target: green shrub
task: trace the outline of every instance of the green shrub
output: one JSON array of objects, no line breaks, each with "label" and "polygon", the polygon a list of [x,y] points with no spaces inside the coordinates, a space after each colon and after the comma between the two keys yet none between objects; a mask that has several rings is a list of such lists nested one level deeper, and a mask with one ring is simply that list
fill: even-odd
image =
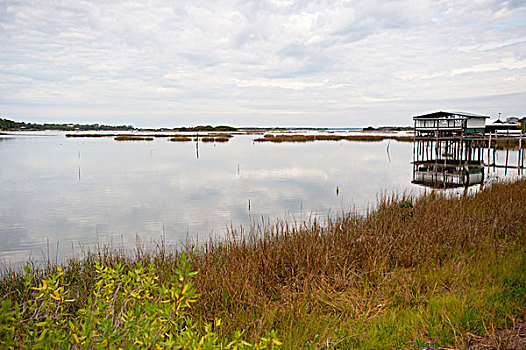
[{"label": "green shrub", "polygon": [[196,273],[191,271],[186,256],[183,255],[175,274],[171,276],[167,283],[160,283],[153,264],[146,267],[139,264],[133,268],[126,269],[123,264],[117,263],[112,266],[104,266],[96,262],[97,281],[92,295],[83,307],[74,311],[69,311],[69,290],[61,268],[54,274],[40,281],[37,287],[33,287],[34,278],[29,267],[25,268],[24,284],[22,302],[12,304],[9,299],[2,301],[0,319],[0,344],[2,348],[42,349],[59,348],[83,348],[132,349],[137,348],[160,349],[168,347],[174,349],[272,349],[282,347],[274,332],[270,332],[258,342],[253,344],[243,341],[241,332],[237,332],[233,340],[224,339],[216,332],[221,323],[220,319],[216,319],[214,324],[208,324],[200,330],[189,311],[198,296],[191,280]]}]

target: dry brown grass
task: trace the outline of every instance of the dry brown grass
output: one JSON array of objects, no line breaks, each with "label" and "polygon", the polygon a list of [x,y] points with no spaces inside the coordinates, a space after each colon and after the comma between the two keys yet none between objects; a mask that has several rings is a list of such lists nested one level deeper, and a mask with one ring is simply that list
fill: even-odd
[{"label": "dry brown grass", "polygon": [[315,141],[315,136],[313,135],[296,135],[298,134],[291,135],[281,134],[277,135],[269,134],[265,134],[263,138],[258,138],[253,141],[258,142],[271,142],[275,143],[288,142],[310,142]]},{"label": "dry brown grass", "polygon": [[414,137],[412,136],[394,136],[393,139],[399,142],[414,142]]},{"label": "dry brown grass", "polygon": [[359,142],[379,142],[385,140],[392,139],[401,142],[413,142],[413,136],[374,135],[304,135],[296,134],[292,135],[280,134],[275,135],[271,134],[265,134],[264,137],[255,139],[256,142],[271,142],[275,143],[288,142],[303,142],[326,141],[339,141],[343,140]]},{"label": "dry brown grass", "polygon": [[77,134],[67,134],[64,136],[71,138],[90,138],[113,137],[139,137],[168,138],[187,137],[196,136],[193,134],[175,134],[161,133],[157,133],[149,134],[151,133],[130,134],[126,134],[118,133],[120,134],[110,133],[79,133]]},{"label": "dry brown grass", "polygon": [[490,328],[485,336],[481,336],[470,333],[459,341],[460,345],[471,350],[492,350],[496,349],[517,350],[524,350],[526,347],[526,319],[520,319],[509,328],[505,329],[496,329],[493,327]]},{"label": "dry brown grass", "polygon": [[89,134],[85,133],[78,133],[74,134],[66,134],[65,137],[72,138],[93,138],[110,137],[114,137],[122,135],[123,134],[119,134],[99,133],[93,133]]},{"label": "dry brown grass", "polygon": [[126,135],[122,135],[114,138],[115,141],[152,141],[155,139],[152,137],[136,136]]},{"label": "dry brown grass", "polygon": [[188,137],[184,136],[179,136],[177,137],[173,137],[169,139],[172,142],[187,142],[192,141],[192,139]]},{"label": "dry brown grass", "polygon": [[[437,191],[420,198],[384,198],[377,210],[364,217],[349,213],[326,224],[316,222],[293,224],[283,222],[272,225],[264,225],[251,232],[233,231],[229,241],[209,242],[203,247],[196,247],[191,254],[200,276],[196,282],[203,296],[196,310],[207,320],[219,315],[232,325],[241,326],[257,336],[270,327],[280,327],[291,312],[318,313],[340,311],[344,314],[362,318],[377,304],[389,305],[402,300],[411,301],[416,293],[425,295],[432,292],[433,283],[414,277],[406,281],[397,281],[397,286],[388,283],[389,272],[398,269],[416,269],[431,263],[440,265],[448,262],[462,270],[462,258],[477,251],[487,249],[504,249],[509,244],[524,243],[524,232],[526,228],[526,182],[522,180],[515,184],[501,184],[492,187],[473,197],[449,198]],[[452,281],[446,288],[461,288],[461,281]],[[382,288],[385,295],[379,298]]]},{"label": "dry brown grass", "polygon": [[[499,311],[486,310],[493,297],[482,298],[482,290],[494,291],[497,286],[489,283],[502,274],[504,255],[511,254],[507,263],[521,266],[521,255],[512,255],[526,248],[526,179],[512,183],[493,184],[476,195],[448,196],[441,192],[431,192],[417,199],[411,196],[386,196],[380,200],[377,209],[363,216],[348,212],[325,223],[317,221],[264,223],[249,230],[232,230],[229,238],[221,241],[210,241],[203,245],[190,243],[185,250],[198,274],[194,280],[201,297],[194,307],[194,315],[204,323],[213,321],[215,317],[222,317],[224,334],[232,335],[236,330],[245,329],[247,337],[256,339],[272,328],[277,329],[289,349],[311,343],[316,345],[331,344],[330,348],[340,348],[358,338],[367,340],[374,335],[354,334],[353,328],[372,323],[369,333],[377,329],[376,322],[386,315],[399,315],[405,310],[425,308],[432,299],[446,304],[436,317],[438,325],[433,328],[424,321],[416,334],[410,333],[410,337],[436,339],[442,334],[442,319],[451,318],[464,302],[461,296],[481,293],[481,301],[471,301],[480,308],[471,307],[478,313],[464,325],[463,316],[446,328],[454,337],[450,341],[446,333],[441,341],[463,349],[471,334],[477,333],[474,324],[494,325],[496,335],[503,334],[498,325],[525,315],[511,306]],[[72,289],[76,290],[76,307],[82,307],[94,285],[93,261],[97,259],[107,264],[123,261],[127,264],[154,263],[162,280],[173,274],[180,252],[166,250],[162,244],[155,249],[137,249],[134,258],[104,249],[81,260],[71,260],[67,272]],[[16,295],[17,276],[12,275],[0,285],[0,291],[6,295]],[[503,302],[516,303],[524,289],[518,283],[517,296],[501,296]],[[476,336],[497,341],[489,332],[480,331]],[[399,331],[403,333],[413,319],[399,323]],[[404,340],[395,347],[414,347]],[[448,300],[457,301],[448,308]]]},{"label": "dry brown grass", "polygon": [[202,137],[199,139],[203,142],[209,143],[216,142],[222,143],[227,142],[230,140],[230,137],[219,136],[215,137],[205,136],[206,137]]}]

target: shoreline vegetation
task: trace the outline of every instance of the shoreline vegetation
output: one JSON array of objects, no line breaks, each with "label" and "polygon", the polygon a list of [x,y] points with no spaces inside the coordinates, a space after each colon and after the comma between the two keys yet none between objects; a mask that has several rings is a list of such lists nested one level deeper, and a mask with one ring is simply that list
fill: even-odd
[{"label": "shoreline vegetation", "polygon": [[[292,134],[264,134],[264,136],[253,140],[255,142],[290,143],[303,143],[319,141],[340,141],[344,140],[348,141],[365,142],[380,142],[386,140],[394,140],[400,142],[414,142],[413,136],[385,135],[344,135],[322,134],[314,135]],[[154,138],[167,138],[173,142],[187,142],[200,140],[203,142],[228,142],[234,135],[231,133],[226,133],[190,134],[149,134],[66,134],[65,136],[69,138],[97,138],[114,137],[116,141],[150,141]]]},{"label": "shoreline vegetation", "polygon": [[[247,135],[262,134],[264,137],[255,138],[253,142],[288,143],[305,143],[321,141],[332,141],[337,142],[341,141],[360,142],[381,142],[385,140],[393,140],[399,142],[407,142],[411,143],[415,142],[414,137],[409,135],[391,135],[387,134],[373,135],[367,135],[368,131],[363,131],[359,134],[346,135],[322,134],[309,135],[292,133],[286,134],[274,134],[262,132],[251,131],[239,132],[230,132],[216,133],[210,132],[203,134],[194,134],[190,133],[184,134],[155,133],[153,134],[140,132],[134,134],[100,133],[84,133],[64,134],[69,138],[105,138],[112,137],[117,141],[151,141],[155,138],[167,138],[173,142],[189,142],[194,141],[226,143],[235,135]],[[521,145],[519,139],[502,139],[496,138],[491,141],[491,147],[498,149],[515,149]],[[474,146],[479,147],[488,147],[483,143],[475,143]]]},{"label": "shoreline vegetation", "polygon": [[424,347],[468,349],[519,349],[524,347],[526,322],[526,183],[525,179],[512,182],[495,183],[474,194],[455,195],[432,191],[418,197],[396,194],[380,198],[376,209],[362,215],[347,211],[323,224],[317,221],[264,223],[250,228],[231,229],[230,236],[223,240],[187,244],[184,249],[170,252],[162,242],[149,249],[138,247],[132,257],[106,247],[71,259],[63,266],[27,267],[25,271],[5,270],[0,281],[2,315],[0,319],[0,340],[2,347],[27,348],[40,344],[61,348],[110,347],[141,348],[165,343],[177,349],[183,336],[191,341],[203,339],[214,349],[231,341],[240,348],[331,349],[420,349]]},{"label": "shoreline vegetation", "polygon": [[403,136],[381,135],[287,135],[281,134],[277,135],[269,134],[265,134],[263,138],[258,138],[253,141],[258,142],[272,142],[276,143],[287,142],[303,142],[326,141],[339,141],[343,140],[365,142],[379,142],[384,140],[391,139],[401,142],[412,142],[414,141],[412,136]]},{"label": "shoreline vegetation", "polygon": [[120,135],[122,136],[117,136],[113,139],[116,141],[152,141],[155,139],[152,137],[147,137],[132,135]]},{"label": "shoreline vegetation", "polygon": [[[413,136],[391,135],[345,135],[323,134],[312,135],[296,134],[272,134],[266,133],[262,137],[254,139],[254,142],[289,143],[303,143],[319,141],[333,141],[370,142],[380,142],[386,140],[394,140],[400,142],[414,142]],[[150,134],[146,133],[128,134],[116,134],[112,133],[108,134],[86,134],[81,133],[77,134],[66,134],[65,136],[69,138],[98,138],[113,137],[117,141],[151,141],[155,138],[167,138],[173,142],[189,142],[193,141],[212,142],[227,142],[235,135],[232,133],[218,133],[196,134]],[[252,134],[251,132],[246,134]]]},{"label": "shoreline vegetation", "polygon": [[[61,124],[53,123],[33,123],[19,122],[7,119],[0,118],[0,131],[38,131],[47,130],[70,131],[127,131],[150,132],[229,132],[252,133],[263,133],[269,131],[279,132],[280,131],[288,131],[309,130],[318,131],[341,130],[370,131],[382,132],[397,131],[408,131],[413,130],[412,127],[384,126],[376,128],[371,126],[363,128],[337,128],[333,129],[327,128],[305,127],[234,127],[226,125],[213,126],[209,125],[200,125],[191,127],[155,128],[157,129],[145,128],[137,128],[132,125],[105,125],[96,123],[92,124],[65,123]],[[166,137],[166,134],[157,134],[152,137]],[[118,136],[122,134],[115,134],[112,136]],[[104,137],[102,136],[91,136],[94,137]]]}]

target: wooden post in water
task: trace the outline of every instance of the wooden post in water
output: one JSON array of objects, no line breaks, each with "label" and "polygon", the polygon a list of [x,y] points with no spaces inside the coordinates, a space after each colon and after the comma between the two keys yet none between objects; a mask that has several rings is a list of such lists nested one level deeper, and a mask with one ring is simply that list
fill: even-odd
[{"label": "wooden post in water", "polygon": [[470,140],[468,143],[469,147],[468,145],[468,159],[470,163],[474,158],[474,155],[473,142]]},{"label": "wooden post in water", "polygon": [[463,162],[466,158],[466,142],[464,138],[462,136],[459,141],[460,147],[460,158]]},{"label": "wooden post in water", "polygon": [[525,151],[526,149],[522,149],[521,151],[520,149],[521,157],[521,174],[524,173],[524,163]]},{"label": "wooden post in water", "polygon": [[198,145],[199,141],[199,134],[196,134],[196,158],[199,159],[199,149]]},{"label": "wooden post in water", "polygon": [[522,138],[522,134],[519,138],[519,151],[517,155],[517,170],[520,176],[521,172],[521,158]]},{"label": "wooden post in water", "polygon": [[497,140],[495,140],[495,145],[493,149],[493,165],[495,171],[496,161],[496,154]]},{"label": "wooden post in water", "polygon": [[508,166],[509,152],[509,147],[507,147],[506,150],[505,168],[505,175],[507,175]]},{"label": "wooden post in water", "polygon": [[524,170],[524,154],[526,153],[526,149],[525,147],[522,151],[522,159],[521,163],[522,161],[521,165],[523,170]]},{"label": "wooden post in water", "polygon": [[519,139],[519,144],[518,159],[518,163],[519,175],[522,175],[523,170],[522,167],[523,158],[524,158],[522,147],[522,134]]},{"label": "wooden post in water", "polygon": [[487,161],[488,167],[489,169],[490,159],[490,153],[491,145],[492,135],[490,132],[489,138],[487,152]]}]

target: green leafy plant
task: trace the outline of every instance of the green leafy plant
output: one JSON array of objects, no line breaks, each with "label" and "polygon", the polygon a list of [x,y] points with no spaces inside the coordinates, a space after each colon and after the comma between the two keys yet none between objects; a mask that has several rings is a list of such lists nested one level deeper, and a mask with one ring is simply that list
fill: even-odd
[{"label": "green leafy plant", "polygon": [[243,340],[241,332],[237,332],[233,340],[223,339],[217,332],[222,320],[216,319],[214,324],[207,324],[200,330],[189,311],[198,296],[191,280],[196,273],[190,270],[187,257],[183,254],[178,267],[166,283],[160,283],[153,264],[144,267],[139,263],[135,268],[126,268],[122,263],[117,263],[112,266],[104,266],[98,262],[95,263],[97,278],[93,293],[89,298],[85,306],[72,313],[68,312],[67,304],[74,301],[68,298],[69,292],[64,279],[64,273],[61,268],[54,274],[38,283],[38,287],[32,287],[34,278],[29,267],[25,268],[23,296],[26,301],[21,304],[12,304],[10,300],[3,301],[1,305],[0,326],[0,345],[4,348],[30,348],[34,349],[65,348],[83,348],[132,349],[136,348],[159,349],[167,348],[180,349],[271,349],[282,347],[274,332],[270,332],[257,343],[249,343]]},{"label": "green leafy plant", "polygon": [[404,220],[409,217],[411,218],[414,216],[414,212],[413,205],[411,201],[405,200],[400,203],[400,208],[401,210],[400,217]]}]

